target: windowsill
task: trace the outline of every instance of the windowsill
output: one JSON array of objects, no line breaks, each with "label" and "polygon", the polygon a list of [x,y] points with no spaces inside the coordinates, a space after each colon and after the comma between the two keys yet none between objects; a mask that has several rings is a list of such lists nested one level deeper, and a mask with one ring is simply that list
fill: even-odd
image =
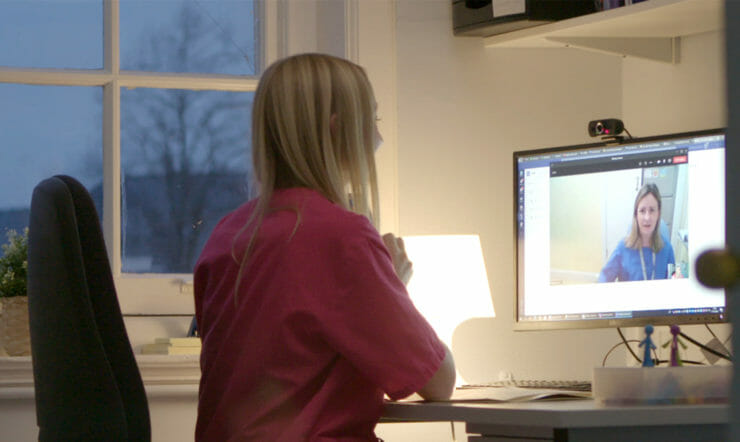
[{"label": "windowsill", "polygon": [[[200,376],[199,355],[137,355],[136,358],[147,394],[151,398],[186,396],[197,396],[198,387]],[[33,399],[33,369],[30,355],[17,357],[0,357],[0,399]]]}]

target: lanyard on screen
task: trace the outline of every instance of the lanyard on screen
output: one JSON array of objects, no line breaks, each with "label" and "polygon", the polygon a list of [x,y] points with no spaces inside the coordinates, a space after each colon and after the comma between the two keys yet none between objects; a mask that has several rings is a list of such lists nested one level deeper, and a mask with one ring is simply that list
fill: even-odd
[{"label": "lanyard on screen", "polygon": [[[647,275],[647,273],[645,263],[643,255],[644,252],[642,246],[640,249],[640,259],[642,268],[643,278],[644,280],[648,280]],[[649,279],[653,280],[655,277],[655,269],[656,255],[651,248],[652,264],[652,273],[650,278]]]}]

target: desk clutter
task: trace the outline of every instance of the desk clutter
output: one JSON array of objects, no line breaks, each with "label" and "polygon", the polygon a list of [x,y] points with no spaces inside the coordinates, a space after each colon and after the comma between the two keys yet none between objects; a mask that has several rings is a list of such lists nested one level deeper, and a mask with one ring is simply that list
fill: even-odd
[{"label": "desk clutter", "polygon": [[677,404],[728,403],[733,372],[733,365],[711,365],[689,366],[684,365],[679,352],[679,347],[686,348],[680,339],[680,328],[676,325],[671,326],[672,339],[662,346],[671,346],[670,367],[657,367],[656,362],[651,355],[651,351],[657,349],[651,337],[654,331],[653,325],[645,325],[645,338],[639,343],[644,352],[641,367],[595,367],[593,374],[593,398],[601,403],[612,405]]},{"label": "desk clutter", "polygon": [[462,387],[455,389],[451,398],[447,401],[454,402],[481,401],[486,402],[522,402],[546,400],[581,399],[587,399],[591,397],[591,393],[587,391],[567,390],[558,388],[526,387],[508,386],[490,386]]},{"label": "desk clutter", "polygon": [[199,337],[169,337],[165,338],[156,338],[154,343],[144,344],[141,349],[141,354],[156,354],[175,355],[200,354],[201,348],[201,341]]},{"label": "desk clutter", "polygon": [[511,379],[507,380],[502,380],[483,383],[469,384],[465,384],[459,388],[479,388],[502,387],[512,387],[536,389],[547,389],[571,391],[591,392],[591,381],[585,380],[573,380],[533,379],[518,380]]},{"label": "desk clutter", "polygon": [[674,404],[727,403],[729,399],[733,367],[729,365],[714,366],[632,367],[595,367],[593,374],[593,398],[602,403],[611,405]]}]

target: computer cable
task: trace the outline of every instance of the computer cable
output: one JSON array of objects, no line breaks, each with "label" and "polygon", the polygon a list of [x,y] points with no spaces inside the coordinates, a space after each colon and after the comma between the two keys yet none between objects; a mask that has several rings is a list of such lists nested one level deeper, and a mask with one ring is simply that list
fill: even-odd
[{"label": "computer cable", "polygon": [[718,336],[717,336],[709,326],[709,325],[705,323],[704,325],[710,333],[714,338],[719,340]]},{"label": "computer cable", "polygon": [[732,337],[732,333],[730,333],[724,341],[720,340],[716,333],[713,331],[709,325],[705,323],[704,325],[713,337],[715,339],[719,342],[723,343],[722,344],[728,352],[727,354],[732,358],[732,354],[726,347],[728,343],[731,339]]},{"label": "computer cable", "polygon": [[625,345],[629,347],[629,342],[635,342],[639,343],[639,341],[637,340],[628,340],[630,341],[626,341],[620,342],[611,347],[611,349],[607,352],[602,361],[602,367],[604,367],[609,356],[615,349],[622,345]]},{"label": "computer cable", "polygon": [[701,349],[721,358],[732,362],[732,357],[724,354],[702,344],[680,331],[679,336],[680,336],[695,345],[701,348]]},{"label": "computer cable", "polygon": [[642,363],[642,361],[632,349],[629,345],[627,340],[623,334],[621,330],[621,328],[617,327],[617,331],[621,338],[623,343],[637,362]]},{"label": "computer cable", "polygon": [[[707,323],[703,324],[712,336],[713,337],[709,342],[705,343],[706,346],[722,352],[731,357],[733,356],[732,351],[728,349],[728,342],[730,342],[732,338],[732,333],[729,333],[727,337],[723,341],[719,337],[712,329]],[[710,361],[710,357],[711,353],[709,354],[703,352],[704,356],[703,362],[704,360],[710,365],[717,361],[715,360]]]}]

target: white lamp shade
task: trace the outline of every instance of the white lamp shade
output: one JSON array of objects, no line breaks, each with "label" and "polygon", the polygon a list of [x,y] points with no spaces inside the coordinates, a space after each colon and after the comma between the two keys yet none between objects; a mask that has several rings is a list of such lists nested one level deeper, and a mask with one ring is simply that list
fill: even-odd
[{"label": "white lamp shade", "polygon": [[428,236],[403,236],[407,254],[413,265],[413,275],[407,287],[410,296],[414,304],[434,329],[440,339],[452,350],[452,339],[455,329],[466,320],[476,317],[495,317],[481,245],[478,235],[432,235]]}]

